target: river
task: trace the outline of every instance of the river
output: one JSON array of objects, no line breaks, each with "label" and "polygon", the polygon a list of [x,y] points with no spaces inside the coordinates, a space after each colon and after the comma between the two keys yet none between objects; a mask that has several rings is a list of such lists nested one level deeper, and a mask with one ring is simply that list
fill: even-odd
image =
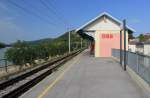
[{"label": "river", "polygon": [[4,59],[5,52],[6,52],[8,48],[3,48],[1,49],[0,50],[0,59]]},{"label": "river", "polygon": [[[5,52],[8,51],[6,50],[10,48],[3,48],[1,49],[0,50],[0,59],[4,59]],[[3,61],[0,60],[0,67],[1,67],[5,65],[5,61],[1,60]]]}]

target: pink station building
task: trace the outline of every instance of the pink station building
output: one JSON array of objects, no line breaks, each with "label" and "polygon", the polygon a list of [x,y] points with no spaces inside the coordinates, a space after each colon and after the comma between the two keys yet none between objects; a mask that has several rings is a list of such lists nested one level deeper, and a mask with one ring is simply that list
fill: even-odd
[{"label": "pink station building", "polygon": [[[120,33],[122,33],[122,50],[124,46],[124,34],[122,30],[122,21],[119,20],[109,14],[105,12],[95,18],[85,24],[79,28],[77,29],[77,33],[78,33],[84,38],[88,38],[90,41],[91,52],[94,53],[95,57],[111,57],[111,51],[113,48],[116,49],[120,49]],[[130,32],[130,34],[136,31],[128,26],[127,25],[126,36],[126,48],[128,51],[128,38]]]}]

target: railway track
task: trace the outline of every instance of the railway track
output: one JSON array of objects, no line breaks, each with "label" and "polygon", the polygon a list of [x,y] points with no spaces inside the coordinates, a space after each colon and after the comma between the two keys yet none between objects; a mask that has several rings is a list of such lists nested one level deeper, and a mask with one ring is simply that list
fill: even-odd
[{"label": "railway track", "polygon": [[38,66],[20,74],[0,83],[0,98],[17,98],[25,92],[31,88],[42,80],[47,76],[49,75],[61,65],[75,56],[81,52],[83,50],[78,50],[78,51],[70,53],[70,54],[59,57],[52,60],[46,64],[39,66]]}]

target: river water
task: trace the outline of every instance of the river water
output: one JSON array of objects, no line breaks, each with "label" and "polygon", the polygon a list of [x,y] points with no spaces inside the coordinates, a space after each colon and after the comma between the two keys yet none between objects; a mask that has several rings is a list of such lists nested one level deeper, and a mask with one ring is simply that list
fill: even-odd
[{"label": "river water", "polygon": [[6,50],[10,48],[3,48],[1,49],[0,49],[0,67],[5,66],[5,62],[6,61],[2,60],[1,59],[4,59],[5,52],[8,51]]},{"label": "river water", "polygon": [[4,59],[5,52],[6,52],[8,48],[3,48],[1,49],[0,50],[0,59]]}]

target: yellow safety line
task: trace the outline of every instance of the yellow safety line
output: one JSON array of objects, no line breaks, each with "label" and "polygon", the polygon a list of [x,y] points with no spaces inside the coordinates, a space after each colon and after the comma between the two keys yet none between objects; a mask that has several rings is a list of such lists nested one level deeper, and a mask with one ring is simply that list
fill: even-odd
[{"label": "yellow safety line", "polygon": [[77,59],[72,63],[71,64],[71,65],[66,68],[53,82],[49,85],[48,86],[37,98],[42,98],[47,92],[51,90],[54,85],[61,80],[64,75],[71,67],[71,66],[77,62],[79,58]]}]

